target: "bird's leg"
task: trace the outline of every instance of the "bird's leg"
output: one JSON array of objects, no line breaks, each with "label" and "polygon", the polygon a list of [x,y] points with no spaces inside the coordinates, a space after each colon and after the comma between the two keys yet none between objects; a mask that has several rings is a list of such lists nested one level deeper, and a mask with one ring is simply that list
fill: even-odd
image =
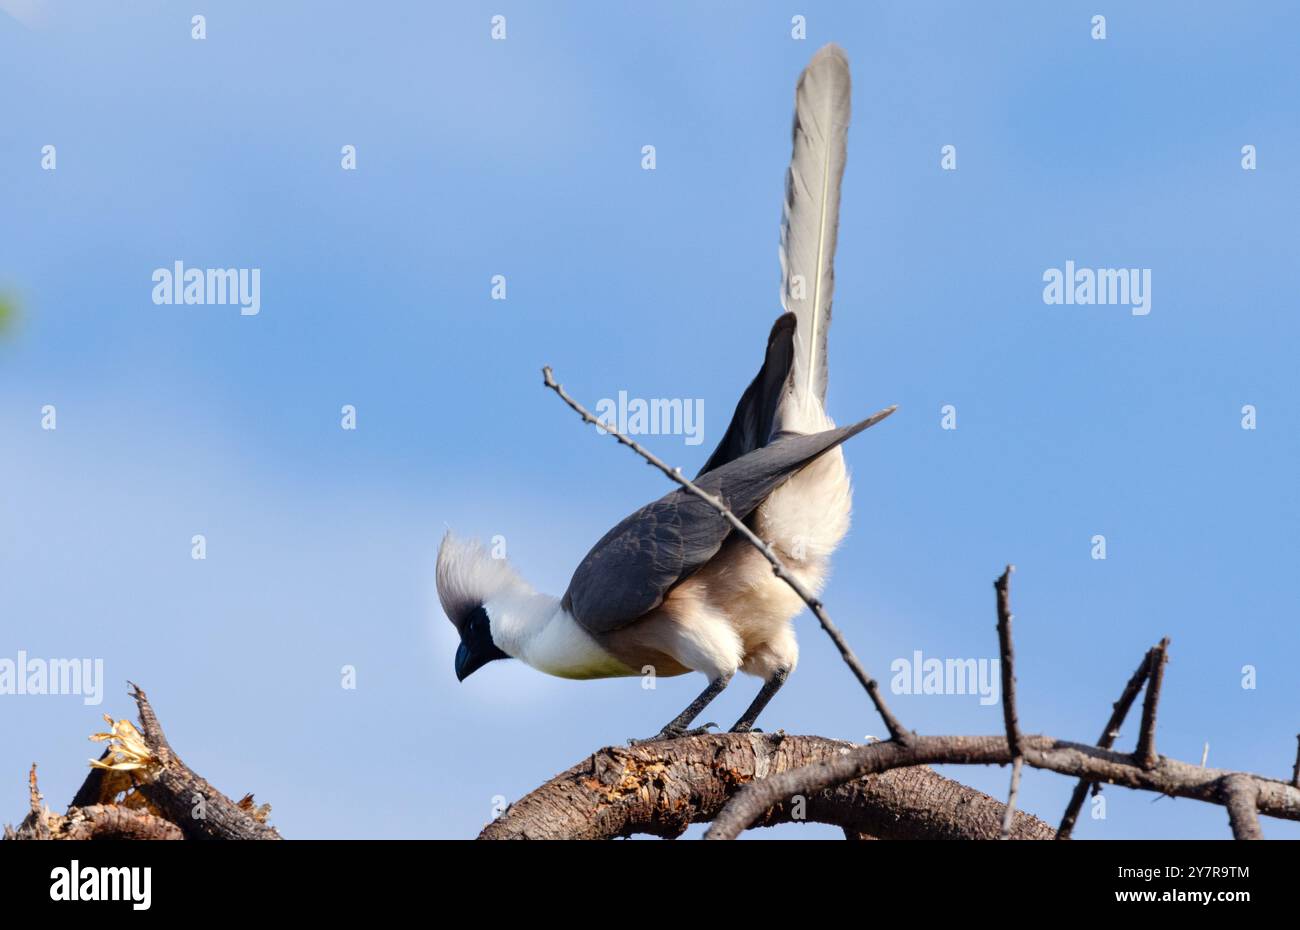
[{"label": "bird's leg", "polygon": [[729,732],[752,732],[755,721],[776,693],[785,683],[789,674],[789,668],[782,667],[777,669],[769,679],[765,681],[756,697]]},{"label": "bird's leg", "polygon": [[716,726],[714,722],[694,729],[687,729],[688,725],[726,688],[734,673],[727,672],[712,680],[706,688],[684,710],[665,726],[656,736],[645,739],[630,739],[629,744],[635,745],[699,734],[707,732],[708,728]]}]

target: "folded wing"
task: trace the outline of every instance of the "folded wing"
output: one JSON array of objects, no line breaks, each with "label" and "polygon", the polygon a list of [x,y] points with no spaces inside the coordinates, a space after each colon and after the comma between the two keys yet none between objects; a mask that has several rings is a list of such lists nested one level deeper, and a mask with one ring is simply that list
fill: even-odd
[{"label": "folded wing", "polygon": [[[711,506],[684,489],[679,489],[629,515],[599,540],[575,571],[562,603],[583,628],[596,635],[624,627],[659,606],[672,588],[686,579],[715,556],[733,529]],[[853,425],[813,434],[782,436],[703,475],[696,483],[703,490],[722,499],[739,519],[746,519],[777,487],[814,459],[887,416],[892,408]]]}]

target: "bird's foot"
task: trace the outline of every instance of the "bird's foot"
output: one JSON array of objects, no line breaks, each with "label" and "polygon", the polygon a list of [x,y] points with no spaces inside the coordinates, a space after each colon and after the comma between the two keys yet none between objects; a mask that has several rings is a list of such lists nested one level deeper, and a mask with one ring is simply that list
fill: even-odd
[{"label": "bird's foot", "polygon": [[711,722],[698,727],[688,729],[683,727],[670,725],[666,726],[655,736],[642,739],[629,739],[627,744],[634,746],[691,736],[708,734],[710,728],[716,728],[717,724]]},{"label": "bird's foot", "polygon": [[764,732],[761,728],[754,727],[751,725],[738,722],[729,732],[732,733],[758,733],[760,734]]}]

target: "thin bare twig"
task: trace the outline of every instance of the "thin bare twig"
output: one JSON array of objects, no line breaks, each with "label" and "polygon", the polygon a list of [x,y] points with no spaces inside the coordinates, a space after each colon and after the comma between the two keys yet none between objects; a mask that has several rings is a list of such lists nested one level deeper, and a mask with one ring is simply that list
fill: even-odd
[{"label": "thin bare twig", "polygon": [[[731,512],[724,502],[700,488],[682,474],[681,469],[670,466],[636,442],[618,431],[612,424],[600,420],[570,396],[555,379],[551,367],[545,366],[542,370],[545,386],[553,391],[586,422],[603,429],[687,491],[714,508],[733,528],[762,554],[772,566],[774,574],[783,581],[804,601],[838,649],[843,659],[869,696],[893,740],[905,742],[910,734],[893,715],[884,700],[877,681],[867,673],[837,626],[832,622],[821,601],[805,588],[786,567],[771,547]],[[898,409],[892,406],[873,415],[868,421],[868,427],[875,425]]]},{"label": "thin bare twig", "polygon": [[1164,667],[1168,657],[1169,638],[1165,636],[1152,651],[1149,668],[1139,739],[1135,754],[1139,764],[1148,769],[1154,767],[1159,759],[1156,750],[1155,735],[1157,709],[1163,678]]},{"label": "thin bare twig", "polygon": [[1293,769],[1292,784],[1299,788],[1300,788],[1300,735],[1297,735],[1297,757]]},{"label": "thin bare twig", "polygon": [[1011,634],[1011,625],[1013,618],[1010,608],[1009,589],[1010,577],[1015,567],[1009,564],[994,584],[997,597],[997,627],[1001,658],[1001,682],[1003,693],[1003,711],[1009,746],[1013,756],[1020,754],[1020,736],[1015,697],[1014,650]]},{"label": "thin bare twig", "polygon": [[[1112,713],[1097,742],[1099,748],[1110,749],[1118,738],[1120,729],[1131,707],[1147,678],[1156,647],[1152,647],[1145,655],[1128,682],[1120,697],[1113,705]],[[1089,790],[1095,783],[1082,779],[1076,786],[1058,829],[1057,839],[1069,839]]]},{"label": "thin bare twig", "polygon": [[1012,771],[1007,804],[1003,820],[1001,838],[1008,839],[1011,835],[1011,826],[1019,789],[1022,767],[1021,740],[1015,696],[1014,649],[1011,633],[1012,614],[1010,609],[1009,588],[1010,577],[1015,567],[1008,564],[1003,573],[994,583],[997,599],[997,624],[1001,661],[1001,674],[1004,720],[1009,748],[1012,756]]},{"label": "thin bare twig", "polygon": [[1012,829],[1013,819],[1015,814],[1023,765],[1023,756],[1017,753],[1013,758],[1010,784],[1008,794],[1008,800],[1004,812],[1001,826],[1000,839],[1012,839]]}]

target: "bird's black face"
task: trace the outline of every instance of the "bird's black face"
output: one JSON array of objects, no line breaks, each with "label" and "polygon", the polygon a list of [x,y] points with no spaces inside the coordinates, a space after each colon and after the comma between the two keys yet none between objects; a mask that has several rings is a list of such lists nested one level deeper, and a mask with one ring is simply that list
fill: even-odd
[{"label": "bird's black face", "polygon": [[462,681],[479,668],[493,660],[510,657],[496,646],[491,637],[490,620],[484,608],[480,606],[473,610],[462,630],[461,636],[462,640],[455,657],[455,670],[458,680]]}]

